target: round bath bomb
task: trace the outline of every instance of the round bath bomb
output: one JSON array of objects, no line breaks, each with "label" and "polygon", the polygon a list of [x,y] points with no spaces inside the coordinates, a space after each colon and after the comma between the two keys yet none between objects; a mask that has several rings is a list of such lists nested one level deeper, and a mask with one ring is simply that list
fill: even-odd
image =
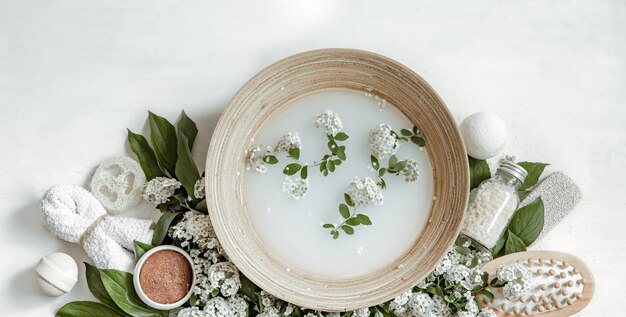
[{"label": "round bath bomb", "polygon": [[505,123],[496,114],[489,112],[478,112],[469,116],[461,123],[460,130],[469,156],[478,159],[488,159],[493,157],[500,153],[504,148],[506,144],[508,136]]},{"label": "round bath bomb", "polygon": [[77,282],[78,274],[78,268],[76,263],[72,257],[64,253],[52,253],[42,258],[37,265],[35,269],[37,274],[37,280],[40,286],[45,293],[51,296],[60,296],[70,291]]}]

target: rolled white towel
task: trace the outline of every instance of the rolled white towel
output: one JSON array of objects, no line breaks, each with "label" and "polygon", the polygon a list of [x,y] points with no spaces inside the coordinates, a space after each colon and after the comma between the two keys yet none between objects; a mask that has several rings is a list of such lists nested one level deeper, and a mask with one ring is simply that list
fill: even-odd
[{"label": "rolled white towel", "polygon": [[101,269],[116,269],[131,272],[135,263],[132,251],[135,240],[150,244],[153,233],[152,227],[153,222],[149,220],[126,217],[109,217],[102,205],[95,199],[91,193],[80,187],[71,185],[59,185],[49,190],[42,202],[42,210],[43,220],[47,228],[56,236],[67,241],[82,244],[87,254],[94,262],[95,266]]}]

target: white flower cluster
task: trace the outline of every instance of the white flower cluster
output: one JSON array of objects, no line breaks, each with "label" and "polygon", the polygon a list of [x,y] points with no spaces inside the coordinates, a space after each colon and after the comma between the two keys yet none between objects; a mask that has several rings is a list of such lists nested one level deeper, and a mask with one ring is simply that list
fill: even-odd
[{"label": "white flower cluster", "polygon": [[264,160],[265,156],[274,154],[274,150],[271,146],[267,146],[264,151],[262,146],[252,147],[248,152],[247,169],[252,168],[258,172],[263,174],[267,172],[267,165]]},{"label": "white flower cluster", "polygon": [[283,136],[279,141],[276,146],[275,149],[276,152],[287,152],[290,150],[296,148],[301,150],[302,146],[300,138],[297,132],[296,133],[288,132],[287,134],[283,135]]},{"label": "white flower cluster", "polygon": [[278,299],[265,291],[261,291],[260,296],[260,301],[263,307],[260,312],[261,313],[256,316],[261,317],[271,317],[290,316],[293,312],[296,307],[291,304]]},{"label": "white flower cluster", "polygon": [[222,297],[217,297],[210,299],[202,309],[196,306],[182,309],[177,315],[179,317],[246,317],[248,306],[244,298],[238,295],[236,295],[226,299]]},{"label": "white flower cluster", "polygon": [[380,159],[388,157],[395,154],[398,148],[399,144],[398,139],[392,134],[392,130],[389,124],[383,123],[376,126],[370,131],[368,140],[370,149],[373,155]]},{"label": "white flower cluster", "polygon": [[282,191],[286,193],[288,197],[292,198],[297,200],[305,196],[309,188],[309,181],[307,177],[307,179],[303,179],[299,177],[296,178],[286,177],[283,183],[282,187]]},{"label": "white flower cluster", "polygon": [[353,201],[358,205],[381,205],[384,201],[384,197],[382,193],[382,189],[378,186],[374,180],[369,177],[362,179],[356,177],[351,183],[348,190],[348,193]]},{"label": "white flower cluster", "polygon": [[[465,255],[459,252],[456,247],[453,247],[430,275],[418,284],[415,289],[406,292],[392,301],[389,308],[399,317],[450,317],[454,316],[461,317],[495,317],[496,315],[489,309],[479,309],[472,294],[473,289],[483,283],[482,277],[483,273],[480,269],[481,265],[493,259],[488,252],[469,251]],[[426,290],[429,286],[436,286],[437,281],[442,278],[455,286],[452,294],[456,300],[465,302],[464,308],[454,313],[442,296],[428,294]],[[468,243],[461,247],[468,250]]]},{"label": "white flower cluster", "polygon": [[496,277],[501,281],[508,282],[503,288],[503,294],[506,299],[512,301],[517,300],[532,290],[531,277],[531,273],[528,267],[518,263],[509,264],[501,266],[496,272]]},{"label": "white flower cluster", "polygon": [[148,182],[143,184],[141,188],[141,195],[145,200],[150,202],[155,205],[158,205],[169,201],[169,198],[174,194],[175,190],[181,187],[182,185],[178,180],[170,178],[164,177],[156,177]]},{"label": "white flower cluster", "polygon": [[188,251],[194,264],[193,268],[196,279],[196,283],[193,287],[193,291],[199,304],[206,305],[218,301],[215,296],[218,293],[225,297],[229,298],[236,295],[241,285],[239,272],[234,264],[228,261],[216,236],[208,215],[200,214],[190,211],[185,213],[182,220],[170,228],[169,235],[182,247]]},{"label": "white flower cluster", "polygon": [[224,296],[229,297],[235,295],[238,291],[241,286],[240,278],[238,269],[233,263],[228,261],[216,263],[209,268],[208,273],[209,280],[212,288],[219,289],[220,293]]},{"label": "white flower cluster", "polygon": [[417,180],[419,176],[419,169],[416,161],[412,159],[408,159],[407,161],[406,159],[406,164],[404,167],[400,172],[404,177],[407,182],[412,182]]},{"label": "white flower cluster", "polygon": [[324,112],[317,115],[315,123],[316,127],[324,129],[328,135],[334,136],[343,130],[343,125],[341,120],[338,115],[332,111],[327,109]]},{"label": "white flower cluster", "polygon": [[202,178],[198,179],[194,185],[194,195],[196,198],[201,199],[205,197],[205,177],[200,177]]}]

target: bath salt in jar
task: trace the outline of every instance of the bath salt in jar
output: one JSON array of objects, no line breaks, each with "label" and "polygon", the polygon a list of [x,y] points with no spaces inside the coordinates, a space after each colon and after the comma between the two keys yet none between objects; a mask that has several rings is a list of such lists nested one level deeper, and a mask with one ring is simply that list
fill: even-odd
[{"label": "bath salt in jar", "polygon": [[519,165],[508,161],[504,161],[497,170],[495,176],[482,182],[470,196],[470,200],[461,233],[461,239],[465,238],[470,240],[477,248],[492,250],[506,229],[519,204],[519,199],[517,191],[527,175],[527,171]]}]

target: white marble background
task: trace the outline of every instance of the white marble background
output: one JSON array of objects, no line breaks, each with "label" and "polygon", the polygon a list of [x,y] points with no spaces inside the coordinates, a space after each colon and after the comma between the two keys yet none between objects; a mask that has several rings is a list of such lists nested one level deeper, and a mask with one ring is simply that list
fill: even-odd
[{"label": "white marble background", "polygon": [[85,184],[98,163],[107,156],[126,153],[125,129],[142,130],[148,108],[173,120],[183,107],[201,128],[194,154],[199,164],[203,164],[212,130],[220,113],[236,90],[251,76],[274,61],[300,51],[325,47],[349,47],[375,51],[400,61],[424,77],[436,89],[459,121],[469,114],[481,110],[495,111],[507,122],[512,136],[509,151],[522,160],[544,161],[574,177],[584,192],[584,202],[540,244],[539,248],[569,252],[583,258],[593,270],[597,283],[595,299],[580,316],[623,316],[626,250],[626,0],[464,1],[353,1],[325,0],[303,1],[158,1],[150,0],[68,1],[0,0],[0,238],[3,244],[0,260],[0,316],[50,316],[66,301],[90,298],[81,270],[79,284],[68,296],[50,299],[41,294],[34,283],[33,267],[42,255],[57,251],[68,252],[79,261],[88,260],[79,247],[53,238],[41,225],[38,205],[44,191],[58,183]]}]

